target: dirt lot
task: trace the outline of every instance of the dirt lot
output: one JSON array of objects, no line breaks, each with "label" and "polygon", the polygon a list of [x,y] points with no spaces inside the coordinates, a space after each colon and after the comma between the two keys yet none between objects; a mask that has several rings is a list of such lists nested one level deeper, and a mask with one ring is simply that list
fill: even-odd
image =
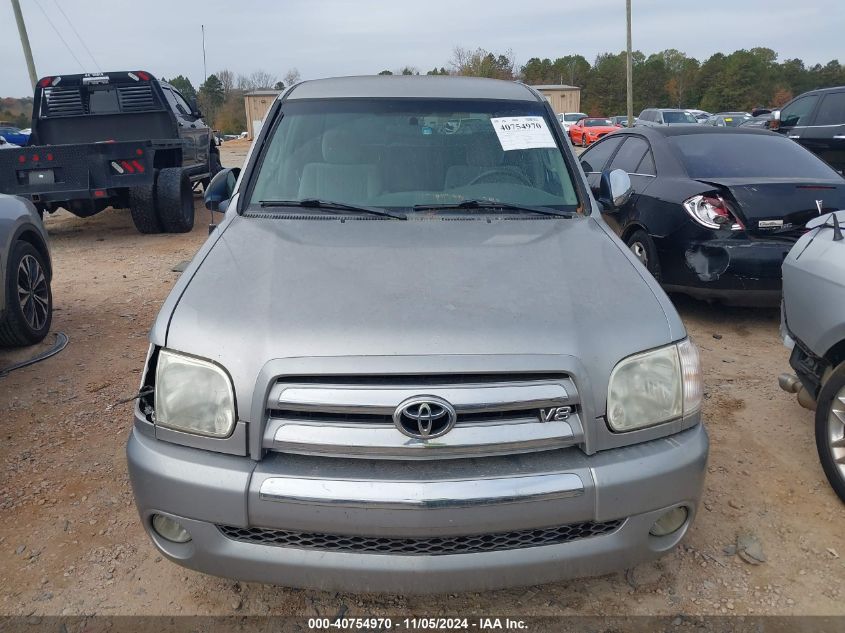
[{"label": "dirt lot", "polygon": [[[0,378],[0,465],[0,614],[287,614],[332,616],[348,608],[347,615],[526,614],[845,614],[845,541],[842,530],[845,509],[825,482],[813,445],[812,415],[776,386],[776,375],[788,369],[787,354],[779,339],[777,311],[728,309],[680,299],[677,304],[691,334],[702,349],[707,391],[704,415],[713,442],[705,495],[699,518],[682,546],[657,563],[600,578],[448,598],[340,595],[231,582],[181,569],[159,556],[138,523],[126,471],[124,444],[130,427],[131,405],[107,406],[134,393],[147,348],[146,336],[157,310],[178,276],[171,268],[191,257],[205,239],[208,214],[196,198],[197,228],[189,235],[142,236],[136,232],[126,211],[110,211],[84,221],[64,213],[47,218],[54,258],[55,331],[68,333],[70,345],[57,357]],[[767,561],[755,566],[724,552],[744,532],[759,540]],[[240,164],[247,147],[237,141],[224,145],[224,164]],[[0,353],[0,367],[21,354]]]}]

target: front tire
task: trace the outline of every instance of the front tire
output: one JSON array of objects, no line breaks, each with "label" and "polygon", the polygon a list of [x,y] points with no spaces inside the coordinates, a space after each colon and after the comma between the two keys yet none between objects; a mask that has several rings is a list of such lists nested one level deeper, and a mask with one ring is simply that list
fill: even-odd
[{"label": "front tire", "polygon": [[160,171],[156,183],[156,203],[159,219],[164,230],[169,233],[185,233],[192,230],[194,223],[194,203],[191,183],[186,173],[180,168],[165,168]]},{"label": "front tire", "polygon": [[841,363],[832,373],[821,389],[817,402],[815,426],[815,436],[817,449],[822,467],[831,486],[840,499],[845,503],[845,363]]},{"label": "front tire", "polygon": [[656,247],[651,237],[643,230],[640,229],[633,232],[626,240],[627,245],[637,258],[648,270],[656,280],[660,281],[660,266]]},{"label": "front tire", "polygon": [[34,345],[44,339],[50,329],[52,317],[52,295],[47,264],[43,255],[30,243],[19,240],[12,245],[6,271],[6,299],[7,303],[4,317],[0,321],[0,346],[6,347]]}]

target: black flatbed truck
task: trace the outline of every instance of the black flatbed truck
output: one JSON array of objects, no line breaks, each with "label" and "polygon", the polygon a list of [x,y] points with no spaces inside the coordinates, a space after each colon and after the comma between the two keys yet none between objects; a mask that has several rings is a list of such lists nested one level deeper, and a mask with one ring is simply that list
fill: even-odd
[{"label": "black flatbed truck", "polygon": [[44,77],[37,83],[33,105],[32,132],[28,146],[3,150],[0,154],[0,192],[29,198],[43,214],[64,208],[80,217],[89,217],[109,207],[129,209],[136,227],[141,233],[188,232],[194,223],[193,188],[199,184],[207,184],[220,167],[219,152],[209,127],[203,122],[200,112],[174,88],[143,70],[103,73]]}]

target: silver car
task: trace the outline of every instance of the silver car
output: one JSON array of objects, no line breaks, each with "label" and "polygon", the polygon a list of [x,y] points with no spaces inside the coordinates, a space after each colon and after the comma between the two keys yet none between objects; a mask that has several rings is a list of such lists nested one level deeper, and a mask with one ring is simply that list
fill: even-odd
[{"label": "silver car", "polygon": [[649,108],[642,111],[638,117],[635,126],[638,127],[651,127],[669,125],[696,125],[700,123],[697,118],[687,110],[668,108]]},{"label": "silver car", "polygon": [[22,346],[34,344],[44,339],[50,328],[52,316],[52,298],[50,282],[52,273],[47,234],[37,210],[30,202],[20,198],[0,194],[0,278],[3,282],[0,288],[0,346]]},{"label": "silver car", "polygon": [[698,354],[672,304],[653,278],[602,220],[600,210],[625,204],[632,188],[624,171],[604,173],[600,199],[593,199],[577,160],[544,96],[524,84],[472,78],[364,77],[307,81],[285,91],[272,106],[242,172],[229,169],[217,175],[205,195],[208,208],[226,213],[165,302],[155,323],[126,456],[140,519],[156,547],[172,561],[208,574],[284,585],[359,592],[451,592],[550,582],[568,577],[604,574],[661,556],[679,544],[695,517],[705,474],[709,440],[701,421],[702,388]]},{"label": "silver car", "polygon": [[782,329],[785,343],[792,349],[790,363],[796,374],[783,374],[779,381],[782,388],[797,394],[799,403],[815,412],[815,434],[818,453],[826,476],[838,496],[845,502],[845,211],[836,211],[816,218],[807,224],[808,232],[796,243],[783,263],[783,296]]}]

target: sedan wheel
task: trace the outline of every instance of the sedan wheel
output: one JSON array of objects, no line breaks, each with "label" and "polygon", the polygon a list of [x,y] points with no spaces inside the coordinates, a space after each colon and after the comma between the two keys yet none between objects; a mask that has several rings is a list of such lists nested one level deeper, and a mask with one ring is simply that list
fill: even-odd
[{"label": "sedan wheel", "polygon": [[4,313],[0,319],[0,347],[25,346],[40,342],[49,332],[52,316],[52,299],[47,258],[30,243],[19,240],[14,242],[10,251],[5,278],[7,303]]},{"label": "sedan wheel", "polygon": [[648,267],[648,254],[645,246],[639,241],[634,241],[630,246],[631,250],[644,266]]},{"label": "sedan wheel", "polygon": [[638,229],[626,237],[625,241],[631,251],[656,280],[660,281],[660,265],[658,260],[657,249],[652,239],[646,231],[642,229]]},{"label": "sedan wheel", "polygon": [[46,276],[39,262],[31,254],[27,254],[21,260],[18,267],[17,284],[18,297],[22,313],[27,323],[31,329],[37,331],[42,329],[47,321],[50,308],[50,299]]},{"label": "sedan wheel", "polygon": [[845,502],[845,362],[832,373],[820,391],[817,403],[816,420],[816,440],[817,448],[823,469],[831,485],[838,496]]}]

